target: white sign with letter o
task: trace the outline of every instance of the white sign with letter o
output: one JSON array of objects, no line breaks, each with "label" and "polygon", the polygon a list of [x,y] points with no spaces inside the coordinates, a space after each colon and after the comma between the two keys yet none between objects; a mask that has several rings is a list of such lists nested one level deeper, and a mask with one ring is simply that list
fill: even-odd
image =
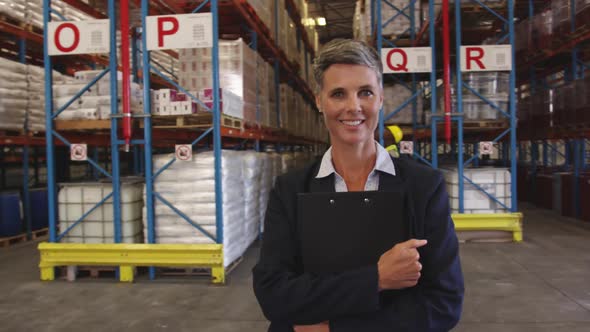
[{"label": "white sign with letter o", "polygon": [[103,19],[99,20],[71,21],[48,22],[48,40],[44,41],[48,43],[48,54],[51,56],[58,55],[81,54],[87,54],[110,53],[110,23],[108,19]]},{"label": "white sign with letter o", "polygon": [[87,159],[87,145],[85,144],[71,144],[70,149],[70,159],[73,161],[86,161]]},{"label": "white sign with letter o", "polygon": [[192,145],[188,144],[177,144],[179,145],[175,145],[175,158],[181,161],[191,161],[192,159]]}]

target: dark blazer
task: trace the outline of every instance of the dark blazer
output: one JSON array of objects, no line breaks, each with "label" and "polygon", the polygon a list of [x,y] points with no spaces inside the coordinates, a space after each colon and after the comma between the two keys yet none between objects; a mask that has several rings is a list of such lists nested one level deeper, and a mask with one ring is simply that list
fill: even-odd
[{"label": "dark blazer", "polygon": [[269,332],[282,332],[293,331],[292,326],[314,324],[329,320],[331,332],[428,331],[449,331],[458,323],[461,313],[464,289],[458,249],[458,242],[450,215],[448,196],[441,173],[406,157],[394,159],[396,176],[380,173],[379,190],[385,191],[402,186],[407,193],[406,209],[412,237],[428,240],[428,244],[419,250],[423,267],[421,278],[415,287],[399,290],[378,291],[378,272],[376,264],[341,273],[321,277],[303,272],[298,240],[297,219],[297,192],[334,192],[334,176],[316,179],[320,163],[316,162],[303,169],[278,177],[270,196],[265,222],[265,228],[259,262],[253,269],[253,279],[254,291],[264,314],[271,323]]}]

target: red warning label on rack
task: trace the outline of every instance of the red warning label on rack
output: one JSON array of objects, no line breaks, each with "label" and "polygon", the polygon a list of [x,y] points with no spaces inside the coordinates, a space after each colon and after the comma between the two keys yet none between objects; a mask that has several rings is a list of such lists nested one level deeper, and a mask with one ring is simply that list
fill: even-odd
[{"label": "red warning label on rack", "polygon": [[508,71],[512,70],[512,49],[511,45],[477,45],[475,46],[461,46],[461,70],[464,72],[487,71]]},{"label": "red warning label on rack", "polygon": [[87,145],[85,144],[72,144],[70,147],[70,157],[72,161],[86,161],[87,159]]},{"label": "red warning label on rack", "polygon": [[411,141],[402,141],[398,144],[400,144],[400,153],[403,154],[412,154],[414,153],[413,146],[413,142]]},{"label": "red warning label on rack", "polygon": [[48,44],[48,54],[51,56],[57,55],[84,54],[110,53],[110,23],[108,19],[100,20],[71,21],[51,22],[48,23],[48,38],[46,41]]},{"label": "red warning label on rack", "polygon": [[211,13],[197,13],[193,14],[148,16],[146,21],[147,27],[147,50],[181,49],[188,48],[208,48],[213,46],[213,30],[212,17]]},{"label": "red warning label on rack", "polygon": [[184,144],[180,145],[175,145],[175,158],[181,161],[191,161],[192,159],[192,145],[188,144]]},{"label": "red warning label on rack", "polygon": [[489,141],[482,141],[484,142],[479,142],[479,149],[480,155],[491,155],[493,152],[493,142]]},{"label": "red warning label on rack", "polygon": [[409,47],[407,48],[385,48],[381,50],[381,58],[384,65],[384,73],[407,73],[430,72],[432,69],[432,49],[429,47]]}]

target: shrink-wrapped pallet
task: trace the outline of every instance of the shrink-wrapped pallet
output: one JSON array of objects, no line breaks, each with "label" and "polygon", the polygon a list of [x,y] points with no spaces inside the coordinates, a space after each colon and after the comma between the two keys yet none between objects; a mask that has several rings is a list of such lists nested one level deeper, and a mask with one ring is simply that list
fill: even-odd
[{"label": "shrink-wrapped pallet", "polygon": [[[192,160],[184,162],[176,161],[165,171],[160,174],[154,182],[154,190],[214,238],[217,232],[216,219],[214,157],[212,152],[194,153]],[[245,200],[242,173],[242,152],[224,150],[222,154],[221,166],[223,226],[224,264],[229,265],[243,254],[248,245],[244,233],[244,204]],[[155,243],[215,243],[215,241],[185,220],[167,205],[156,199],[154,204],[155,226]],[[173,155],[156,155],[154,159],[154,170],[160,169],[172,159]],[[144,225],[146,222],[146,216],[144,212]]]},{"label": "shrink-wrapped pallet", "polygon": [[258,236],[260,228],[260,208],[261,180],[262,176],[261,169],[263,165],[262,156],[264,154],[250,151],[248,152],[243,152],[242,177],[244,192],[244,235],[247,246],[249,246]]},{"label": "shrink-wrapped pallet", "polygon": [[[243,109],[240,117],[247,122],[256,123],[256,101],[257,97],[256,88],[256,76],[257,60],[256,52],[244,43],[242,39],[238,39],[233,41],[223,40],[219,41],[219,79],[220,87],[228,90],[240,97],[243,101]],[[205,89],[211,89],[213,86],[213,78],[212,78],[213,66],[210,48],[202,48],[200,49],[184,49],[179,52],[180,71],[178,77],[180,86],[190,91],[201,91]]]}]

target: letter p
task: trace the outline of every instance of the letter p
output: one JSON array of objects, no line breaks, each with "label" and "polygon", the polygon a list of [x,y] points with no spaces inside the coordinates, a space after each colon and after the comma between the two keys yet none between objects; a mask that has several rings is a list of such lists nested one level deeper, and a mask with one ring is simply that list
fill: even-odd
[{"label": "letter p", "polygon": [[[157,27],[158,25],[158,47],[164,47],[164,36],[168,35],[172,35],[179,31],[179,24],[177,19],[173,17],[158,17],[157,22],[158,22]],[[168,29],[164,28],[165,23],[171,23],[172,26]]]}]

